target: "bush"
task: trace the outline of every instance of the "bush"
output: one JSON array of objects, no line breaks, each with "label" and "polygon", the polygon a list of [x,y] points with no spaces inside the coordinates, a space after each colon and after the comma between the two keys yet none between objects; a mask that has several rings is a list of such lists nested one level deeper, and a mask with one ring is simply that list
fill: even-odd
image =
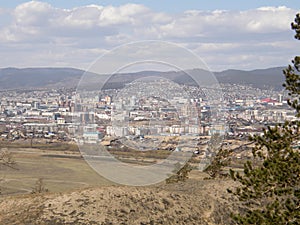
[{"label": "bush", "polygon": [[188,163],[187,163],[182,167],[180,163],[176,163],[175,165],[175,169],[173,171],[175,174],[166,179],[166,183],[175,183],[182,182],[186,181],[189,177],[188,174],[191,172],[192,168],[190,164]]}]

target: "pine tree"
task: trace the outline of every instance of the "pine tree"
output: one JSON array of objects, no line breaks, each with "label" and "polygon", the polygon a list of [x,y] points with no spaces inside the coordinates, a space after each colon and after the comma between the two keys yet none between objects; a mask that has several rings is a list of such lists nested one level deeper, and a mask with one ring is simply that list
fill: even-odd
[{"label": "pine tree", "polygon": [[[238,214],[231,215],[237,224],[261,224],[263,225],[300,224],[300,154],[297,146],[300,134],[299,129],[300,125],[300,121],[287,121],[283,124],[279,124],[274,127],[268,127],[264,132],[264,136],[255,136],[251,139],[255,142],[255,146],[252,151],[255,158],[260,159],[260,165],[254,166],[249,160],[244,166],[244,172],[242,176],[239,172],[230,171],[232,179],[240,183],[238,188],[228,191],[236,196],[241,204]],[[283,72],[286,79],[284,86],[289,95],[289,99],[288,104],[295,109],[296,117],[300,118],[300,57],[296,56],[292,62]],[[295,38],[300,40],[300,16],[298,14],[291,26],[296,32]]]}]

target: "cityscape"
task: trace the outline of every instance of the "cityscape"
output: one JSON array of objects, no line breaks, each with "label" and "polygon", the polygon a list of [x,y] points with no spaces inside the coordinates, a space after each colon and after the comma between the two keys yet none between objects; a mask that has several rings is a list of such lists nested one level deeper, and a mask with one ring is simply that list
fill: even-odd
[{"label": "cityscape", "polygon": [[[108,138],[124,138],[131,139],[144,138],[144,143],[147,138],[159,136],[181,136],[206,137],[208,141],[210,136],[217,133],[228,138],[235,139],[245,138],[251,135],[263,133],[263,129],[278,123],[282,123],[286,120],[296,120],[293,110],[288,106],[285,93],[281,91],[265,90],[245,85],[231,84],[221,84],[222,99],[215,104],[211,104],[205,96],[206,90],[195,86],[180,85],[168,80],[156,78],[156,80],[147,82],[139,81],[128,84],[124,89],[110,89],[90,92],[84,96],[77,93],[75,89],[25,90],[14,90],[1,92],[1,110],[0,119],[1,127],[0,131],[2,140],[13,141],[28,141],[32,139],[36,142],[56,141],[76,143],[100,143]],[[200,152],[196,144],[193,148],[187,151]],[[152,146],[151,149],[157,149],[157,146]]]},{"label": "cityscape", "polygon": [[93,0],[62,1],[58,0],[16,0],[0,2],[0,225],[251,225],[300,225],[300,58],[299,54],[300,34],[300,1],[285,0],[263,1],[192,1]]}]

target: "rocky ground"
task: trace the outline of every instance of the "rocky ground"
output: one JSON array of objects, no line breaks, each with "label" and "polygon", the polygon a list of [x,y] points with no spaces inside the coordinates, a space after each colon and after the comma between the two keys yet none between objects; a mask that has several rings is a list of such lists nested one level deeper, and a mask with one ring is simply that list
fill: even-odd
[{"label": "rocky ground", "polygon": [[5,197],[0,198],[0,224],[24,224],[28,225],[59,224],[127,224],[131,225],[156,224],[193,224],[197,225],[202,224],[206,225],[225,224],[230,224],[229,214],[233,210],[234,206],[232,197],[227,193],[226,189],[232,187],[233,183],[229,180],[224,180],[218,181],[212,180],[190,179],[184,183],[170,184],[163,184],[150,187],[136,187],[118,186],[96,187],[62,193],[31,194]]}]

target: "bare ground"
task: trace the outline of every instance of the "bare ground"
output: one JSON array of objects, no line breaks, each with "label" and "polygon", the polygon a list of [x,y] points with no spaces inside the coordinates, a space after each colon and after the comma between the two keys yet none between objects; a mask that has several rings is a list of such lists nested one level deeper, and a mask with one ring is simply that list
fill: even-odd
[{"label": "bare ground", "polygon": [[[200,225],[229,224],[231,223],[229,215],[234,207],[233,200],[227,193],[226,189],[233,186],[232,181],[226,180],[219,181],[196,179],[193,178],[184,183],[172,184],[164,184],[148,187],[111,186],[90,188],[62,193],[50,193],[34,195],[23,195],[7,197],[0,199],[0,224],[24,224],[28,225],[59,224],[127,224],[131,225],[156,224],[191,224]],[[194,174],[193,177],[198,176]]]}]

